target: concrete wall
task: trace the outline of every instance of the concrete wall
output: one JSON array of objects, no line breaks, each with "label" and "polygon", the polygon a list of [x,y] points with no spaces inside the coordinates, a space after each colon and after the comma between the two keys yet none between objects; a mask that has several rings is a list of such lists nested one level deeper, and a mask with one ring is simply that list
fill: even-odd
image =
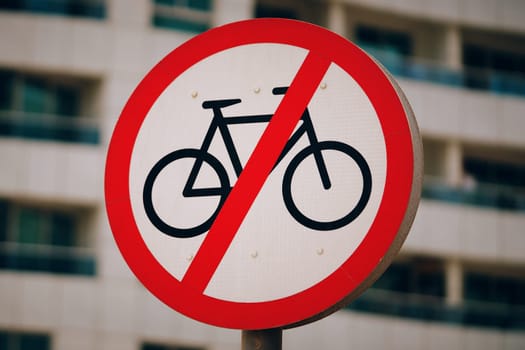
[{"label": "concrete wall", "polygon": [[[95,278],[69,277],[0,271],[0,328],[7,329],[50,332],[53,337],[53,349],[138,349],[141,341],[150,340],[216,349],[240,348],[240,332],[215,328],[187,319],[160,303],[135,280],[116,248],[106,219],[103,195],[103,173],[107,144],[120,111],[134,88],[150,68],[170,51],[189,38],[190,34],[157,29],[150,26],[151,1],[110,0],[108,4],[109,18],[106,22],[50,16],[0,13],[0,66],[23,70],[69,74],[98,81],[95,117],[102,130],[101,146],[68,145],[20,140],[0,139],[0,196],[10,198],[22,198],[91,208],[94,214],[90,227],[97,259],[98,274]],[[317,323],[284,332],[284,349],[352,349],[522,349],[525,343],[525,334],[444,325],[341,311]],[[403,252],[509,263],[525,264],[525,237],[523,231],[525,215],[459,206],[440,202],[423,201]],[[463,90],[421,82],[402,80],[401,84],[412,105],[424,136],[447,141],[451,139],[525,148],[525,100]],[[423,1],[347,0],[348,3],[436,20],[525,32],[525,1],[472,0]],[[216,0],[213,21],[216,25],[250,16],[255,2],[239,0]],[[457,32],[451,31],[446,39],[441,33],[428,35],[444,41],[441,46],[451,51],[443,59],[453,66],[457,63]],[[458,161],[453,151],[439,161],[448,169],[443,175],[453,184]],[[346,32],[347,25],[336,6],[329,16],[330,25],[340,32]],[[422,55],[433,56],[433,52],[425,49]]]}]

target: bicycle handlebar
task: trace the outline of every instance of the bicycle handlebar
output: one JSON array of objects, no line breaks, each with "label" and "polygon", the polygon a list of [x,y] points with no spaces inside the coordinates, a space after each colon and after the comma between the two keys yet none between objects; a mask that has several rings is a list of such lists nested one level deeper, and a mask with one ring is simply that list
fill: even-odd
[{"label": "bicycle handlebar", "polygon": [[[221,109],[241,102],[241,99],[226,99],[222,100],[208,100],[203,102],[202,107],[205,109],[213,109],[217,108]],[[276,87],[272,89],[272,93],[275,95],[284,95],[287,91],[288,87]]]},{"label": "bicycle handlebar", "polygon": [[272,93],[275,95],[284,95],[287,91],[288,87],[276,87],[272,89]]}]

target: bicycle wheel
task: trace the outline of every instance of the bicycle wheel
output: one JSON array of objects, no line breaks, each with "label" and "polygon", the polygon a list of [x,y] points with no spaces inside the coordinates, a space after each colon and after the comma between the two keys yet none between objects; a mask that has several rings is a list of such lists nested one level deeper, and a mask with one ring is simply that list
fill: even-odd
[{"label": "bicycle wheel", "polygon": [[[285,205],[292,216],[296,220],[301,224],[311,229],[323,231],[334,230],[343,227],[351,222],[359,216],[366,206],[370,197],[372,185],[372,181],[370,169],[364,157],[354,148],[346,144],[335,141],[326,141],[318,143],[317,147],[309,146],[299,152],[291,161],[285,172],[283,179],[282,188],[283,197]],[[322,152],[328,150],[339,151],[351,158],[357,165],[362,177],[363,188],[355,206],[346,214],[334,220],[321,221],[312,219],[303,214],[299,209],[292,196],[292,179],[300,163],[315,152]]]},{"label": "bicycle wheel", "polygon": [[[218,159],[206,152],[196,149],[181,149],[170,153],[159,160],[151,169],[146,178],[143,191],[143,204],[148,218],[155,227],[166,235],[179,238],[187,238],[196,236],[208,231],[216,217],[226,198],[230,190],[229,178],[225,169]],[[218,177],[221,187],[205,189],[201,189],[201,194],[192,195],[193,197],[216,196],[220,197],[218,206],[210,217],[202,223],[196,226],[187,228],[173,226],[164,221],[157,212],[153,204],[152,194],[155,183],[160,173],[169,165],[176,161],[186,158],[194,158],[195,162],[200,161],[208,164],[214,171]]]}]

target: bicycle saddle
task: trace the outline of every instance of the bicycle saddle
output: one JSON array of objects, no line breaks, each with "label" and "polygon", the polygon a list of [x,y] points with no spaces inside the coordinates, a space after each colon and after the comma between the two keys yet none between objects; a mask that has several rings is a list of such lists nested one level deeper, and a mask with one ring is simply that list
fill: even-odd
[{"label": "bicycle saddle", "polygon": [[241,99],[227,99],[223,100],[212,100],[204,101],[202,105],[203,108],[208,109],[219,108],[223,108],[232,105],[237,104],[241,102]]}]

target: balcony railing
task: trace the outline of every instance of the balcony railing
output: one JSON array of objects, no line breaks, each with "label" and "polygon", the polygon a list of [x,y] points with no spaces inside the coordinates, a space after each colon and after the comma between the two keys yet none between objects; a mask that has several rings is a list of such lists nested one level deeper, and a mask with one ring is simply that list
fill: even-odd
[{"label": "balcony railing", "polygon": [[397,76],[401,77],[451,86],[488,91],[493,93],[514,95],[525,97],[525,75],[517,73],[510,73],[488,69],[482,69],[466,67],[457,71],[430,60],[419,59],[412,57],[408,57],[394,51],[363,44],[359,44],[360,47],[374,57],[386,67],[389,72]]},{"label": "balcony railing", "polygon": [[47,140],[91,144],[99,144],[99,130],[97,122],[94,118],[78,117],[70,117],[10,110],[6,111],[0,110],[0,136],[17,137],[27,138],[41,140]]},{"label": "balcony railing", "polygon": [[442,180],[436,177],[426,176],[423,184],[422,197],[425,198],[445,201],[455,203],[494,208],[513,211],[525,211],[525,188],[518,188],[511,186],[500,185],[478,182],[470,184],[467,186],[459,186],[455,187],[448,185]]},{"label": "balcony railing", "polygon": [[71,16],[76,17],[82,17],[98,19],[102,19],[106,17],[106,9],[105,0],[48,0],[44,1],[24,0],[18,0],[14,1],[0,1],[0,10],[7,10],[19,12],[26,12],[46,14]]},{"label": "balcony railing", "polygon": [[512,305],[501,303],[475,302],[466,300],[457,305],[448,305],[443,298],[424,295],[402,293],[371,288],[351,304],[348,308],[357,311],[374,313],[399,317],[469,326],[496,328],[508,330],[525,330],[525,305]]},{"label": "balcony railing", "polygon": [[91,249],[82,247],[76,247],[10,242],[0,242],[0,269],[23,271],[44,272],[60,274],[69,274],[91,276],[95,275],[96,271],[95,260],[94,255]]}]

